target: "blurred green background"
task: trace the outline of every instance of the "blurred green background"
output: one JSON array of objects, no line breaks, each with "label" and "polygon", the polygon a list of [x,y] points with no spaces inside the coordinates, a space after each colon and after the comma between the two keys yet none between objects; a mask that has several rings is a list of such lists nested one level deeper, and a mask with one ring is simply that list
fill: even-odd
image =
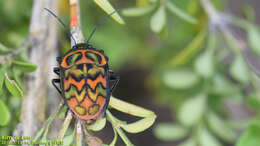
[{"label": "blurred green background", "polygon": [[[144,0],[128,1],[111,0],[110,3],[116,8],[121,9],[120,14],[125,21],[126,25],[121,25],[112,19],[108,19],[96,32],[90,42],[94,47],[104,50],[110,61],[109,65],[120,77],[120,82],[113,95],[131,103],[153,110],[157,115],[156,123],[147,131],[136,134],[127,134],[134,144],[140,146],[222,146],[260,146],[260,121],[259,117],[260,101],[259,75],[260,37],[259,25],[255,23],[259,18],[259,13],[253,9],[260,4],[257,0],[243,1],[232,0],[228,1],[220,0],[210,0],[211,4],[216,8],[222,19],[216,23],[212,23],[205,12],[200,0]],[[33,1],[9,0],[0,0],[0,43],[9,48],[17,49],[26,38],[27,38]],[[0,97],[0,111],[6,115],[10,114],[10,120],[0,126],[0,135],[11,135],[19,120],[21,109],[21,98],[14,97],[4,89]],[[81,6],[82,28],[86,39],[94,27],[106,14],[92,1],[81,0]],[[70,43],[63,28],[59,26],[59,42],[60,54],[64,53],[70,49]],[[68,1],[59,1],[59,15],[67,25],[69,20],[69,10]],[[96,134],[107,143],[112,139],[111,128],[106,128]],[[22,72],[19,77],[11,76],[18,82],[20,87],[26,92]],[[133,121],[137,119],[123,114],[114,110],[117,116],[128,121]],[[222,24],[230,27],[223,27]],[[121,141],[119,145],[124,145]]]}]

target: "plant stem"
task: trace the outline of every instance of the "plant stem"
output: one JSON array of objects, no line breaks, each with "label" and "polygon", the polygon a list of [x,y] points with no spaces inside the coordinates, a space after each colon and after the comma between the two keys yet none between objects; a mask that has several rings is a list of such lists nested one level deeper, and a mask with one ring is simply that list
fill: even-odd
[{"label": "plant stem", "polygon": [[210,2],[209,0],[200,0],[200,1],[202,5],[210,20],[210,21],[213,25],[217,25],[223,22],[220,20],[222,19],[221,17],[215,8]]},{"label": "plant stem", "polygon": [[68,111],[66,118],[58,135],[58,140],[60,140],[60,142],[63,138],[66,132],[73,117],[73,116],[71,111]]},{"label": "plant stem", "polygon": [[229,29],[227,25],[226,19],[222,19],[224,18],[215,8],[211,3],[209,0],[200,0],[201,4],[202,5],[210,20],[210,24],[213,28],[216,27],[220,29],[220,31],[223,35],[226,41],[229,45],[235,55],[237,56],[241,55],[241,51],[240,53],[241,48],[240,45],[241,45],[238,40],[234,37],[232,33]]},{"label": "plant stem", "polygon": [[[70,0],[70,28],[71,34],[73,38],[71,38],[71,46],[74,46],[75,44],[76,43],[84,43],[85,41],[81,27],[80,10],[80,5],[79,0]],[[76,42],[74,42],[74,38],[75,40]]]},{"label": "plant stem", "polygon": [[33,141],[37,141],[41,136],[42,134],[46,129],[47,128],[48,130],[51,124],[57,116],[61,109],[63,108],[64,104],[62,103],[61,102],[58,108],[55,112],[51,114],[42,128],[37,134],[34,138]]},{"label": "plant stem", "polygon": [[83,139],[82,126],[81,122],[79,119],[77,120],[76,129],[77,127],[76,132],[77,130],[76,135],[76,146],[82,146],[83,145],[82,141],[83,143]]},{"label": "plant stem", "polygon": [[[1,64],[3,64],[7,61],[10,60],[20,54],[24,49],[29,48],[30,44],[29,40],[27,40],[29,39],[25,40],[17,50],[15,50],[4,56],[0,56],[0,60]],[[1,45],[3,46],[2,43]]]},{"label": "plant stem", "polygon": [[122,139],[127,146],[133,146],[133,144],[131,142],[120,127],[120,122],[118,122],[117,118],[115,118],[109,110],[106,110],[107,117],[108,121],[110,121],[112,125],[114,130],[116,130],[116,131]]}]

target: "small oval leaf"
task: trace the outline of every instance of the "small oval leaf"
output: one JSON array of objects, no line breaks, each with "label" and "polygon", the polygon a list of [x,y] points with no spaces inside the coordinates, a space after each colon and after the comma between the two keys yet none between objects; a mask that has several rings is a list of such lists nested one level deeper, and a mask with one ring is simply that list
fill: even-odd
[{"label": "small oval leaf", "polygon": [[177,69],[179,70],[174,70],[166,72],[163,77],[163,80],[165,84],[172,88],[179,89],[185,89],[189,88],[193,86],[199,81],[199,77],[194,73],[188,70],[184,69]]},{"label": "small oval leaf", "polygon": [[196,140],[194,140],[191,138],[182,143],[177,146],[197,146],[196,142],[194,141]]},{"label": "small oval leaf", "polygon": [[0,96],[2,94],[3,90],[3,85],[5,77],[4,75],[5,71],[5,67],[4,66],[0,68]]},{"label": "small oval leaf", "polygon": [[165,141],[174,141],[179,140],[187,136],[188,134],[188,130],[185,128],[179,125],[178,125],[171,123],[161,123],[157,125],[154,130],[154,135],[159,139]]},{"label": "small oval leaf", "polygon": [[[111,14],[112,12],[116,11],[113,7],[108,0],[94,0],[95,3],[104,10],[107,14]],[[119,23],[121,24],[125,24],[124,20],[120,17],[120,16],[117,12],[114,14],[110,16]]]},{"label": "small oval leaf", "polygon": [[12,63],[16,66],[20,68],[22,70],[26,72],[32,72],[36,70],[37,68],[37,66],[31,63],[27,62],[20,61],[14,60]]},{"label": "small oval leaf", "polygon": [[178,113],[177,117],[182,124],[186,126],[191,126],[199,122],[199,121],[204,113],[206,106],[206,95],[202,94],[200,94],[198,95],[187,100],[186,100],[180,108]]},{"label": "small oval leaf", "polygon": [[150,24],[152,31],[156,33],[160,33],[163,29],[166,24],[166,15],[164,6],[161,6],[154,14],[151,19]]},{"label": "small oval leaf", "polygon": [[106,123],[106,118],[100,118],[102,119],[99,119],[93,124],[86,127],[90,130],[97,131],[103,130],[102,129],[105,127]]},{"label": "small oval leaf", "polygon": [[252,24],[253,25],[249,25],[247,30],[248,32],[248,38],[249,44],[253,51],[260,56],[260,44],[259,46],[260,38],[260,31],[257,27]]},{"label": "small oval leaf", "polygon": [[199,140],[200,146],[221,146],[220,142],[205,128],[203,127],[201,127],[199,131]]},{"label": "small oval leaf", "polygon": [[138,133],[143,131],[147,129],[154,123],[156,116],[152,115],[149,117],[145,118],[133,123],[129,124],[121,124],[121,127],[126,131],[130,133]]},{"label": "small oval leaf", "polygon": [[0,100],[0,114],[1,112],[0,121],[0,126],[4,126],[8,124],[10,120],[11,116],[10,117],[10,113],[8,109],[8,108],[2,100]]},{"label": "small oval leaf", "polygon": [[66,136],[63,138],[63,142],[65,146],[68,146],[72,144],[75,137],[75,129],[70,135]]},{"label": "small oval leaf", "polygon": [[212,83],[213,81],[212,87],[209,88],[211,88],[211,92],[218,95],[223,96],[231,96],[235,94],[240,92],[238,86],[237,86],[231,82],[224,76],[223,75],[218,73],[219,74],[214,75],[213,79]]},{"label": "small oval leaf", "polygon": [[122,14],[126,16],[133,17],[141,16],[147,14],[152,11],[155,7],[155,5],[150,5],[146,6],[140,7],[127,8],[122,10]]},{"label": "small oval leaf", "polygon": [[213,56],[213,52],[210,50],[208,50],[204,52],[200,55],[198,57],[195,61],[195,64],[194,64],[196,72],[205,78],[209,78],[213,75],[214,71],[214,65]]},{"label": "small oval leaf", "polygon": [[11,50],[7,48],[7,47],[0,43],[0,54],[7,54],[11,52]]},{"label": "small oval leaf", "polygon": [[174,5],[176,4],[172,3],[172,1],[166,1],[166,5],[169,10],[181,19],[183,19],[183,20],[192,24],[197,24],[197,20],[191,16],[182,11],[181,9]]},{"label": "small oval leaf", "polygon": [[245,61],[242,57],[243,56],[237,56],[232,64],[230,69],[230,73],[236,80],[240,81],[240,82],[245,84],[249,82],[250,78],[249,70]]},{"label": "small oval leaf", "polygon": [[10,93],[14,96],[19,97],[23,97],[23,92],[14,80],[10,80],[6,72],[5,75],[5,85]]},{"label": "small oval leaf", "polygon": [[236,137],[233,131],[228,127],[224,121],[220,119],[217,115],[211,112],[210,112],[207,117],[209,125],[210,129],[211,127],[212,132],[213,132],[218,136],[224,140],[228,142],[234,142],[234,141]]}]

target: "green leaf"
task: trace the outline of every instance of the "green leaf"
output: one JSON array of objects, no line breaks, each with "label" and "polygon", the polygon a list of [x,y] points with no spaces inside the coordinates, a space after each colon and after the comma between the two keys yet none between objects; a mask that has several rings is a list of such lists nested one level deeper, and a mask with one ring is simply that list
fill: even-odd
[{"label": "green leaf", "polygon": [[115,145],[117,141],[118,135],[115,129],[113,128],[114,133],[114,137],[112,141],[109,145],[110,146],[115,146]]},{"label": "green leaf", "polygon": [[205,128],[203,127],[202,126],[199,130],[199,140],[200,146],[221,146],[220,142]]},{"label": "green leaf", "polygon": [[87,127],[89,130],[98,131],[102,130],[105,126],[106,124],[106,118],[101,118],[97,120],[96,121],[94,124],[87,126]]},{"label": "green leaf", "polygon": [[6,70],[5,63],[0,69],[0,96],[2,94],[3,90],[3,85],[5,77],[4,74]]},{"label": "green leaf", "polygon": [[163,29],[166,24],[166,15],[164,6],[162,6],[159,8],[158,9],[151,18],[150,24],[152,31],[156,33],[160,33]]},{"label": "green leaf", "polygon": [[27,62],[20,61],[14,60],[12,63],[17,67],[22,70],[26,72],[32,72],[36,70],[37,68],[37,66],[31,63]]},{"label": "green leaf", "polygon": [[151,115],[151,116],[145,118],[129,124],[121,124],[121,127],[126,131],[130,133],[138,133],[143,131],[147,129],[152,126],[152,125],[154,122],[156,117],[155,115]]},{"label": "green leaf", "polygon": [[260,44],[259,46],[260,38],[260,31],[257,27],[252,24],[253,25],[248,25],[247,31],[248,33],[248,38],[249,44],[253,51],[260,56]]},{"label": "green leaf", "polygon": [[245,61],[242,57],[243,56],[237,56],[232,64],[230,69],[230,73],[234,79],[235,79],[241,82],[242,83],[246,84],[247,83],[250,81],[250,77],[249,70]]},{"label": "green leaf", "polygon": [[209,125],[209,126],[214,133],[218,136],[224,140],[228,142],[234,142],[234,141],[236,137],[233,131],[228,127],[224,121],[220,119],[217,115],[211,112],[210,112],[207,117]]},{"label": "green leaf", "polygon": [[141,16],[149,13],[153,10],[154,10],[155,6],[156,5],[149,5],[147,6],[139,7],[127,8],[122,10],[122,14],[126,16],[133,17]]},{"label": "green leaf", "polygon": [[245,4],[242,9],[243,14],[245,15],[248,20],[248,21],[252,22],[255,21],[255,16],[256,18],[255,14],[255,11],[253,7],[252,6],[254,5],[250,6],[250,4]]},{"label": "green leaf", "polygon": [[190,138],[191,139],[189,139],[182,143],[177,146],[197,146],[195,141],[194,140]]},{"label": "green leaf", "polygon": [[0,99],[0,114],[1,112],[0,121],[0,126],[4,126],[8,124],[11,118],[10,113],[7,106],[6,106],[4,102]]},{"label": "green leaf", "polygon": [[200,55],[199,55],[195,61],[195,69],[197,73],[206,78],[210,78],[213,75],[214,71],[214,63],[213,52],[210,50],[208,50],[204,52]]},{"label": "green leaf", "polygon": [[[104,10],[107,14],[111,14],[112,12],[116,11],[113,7],[108,0],[94,0],[95,3]],[[121,24],[125,24],[124,20],[120,17],[120,16],[117,12],[111,16],[114,20]]]},{"label": "green leaf", "polygon": [[213,85],[211,89],[211,93],[212,92],[215,94],[223,96],[231,96],[239,92],[239,88],[234,84],[232,84],[229,80],[225,78],[226,77],[220,74],[216,74],[213,78]]},{"label": "green leaf", "polygon": [[142,107],[132,104],[129,103],[118,99],[112,96],[110,98],[109,106],[110,106],[115,109],[122,112],[127,113],[127,114],[139,117],[151,117],[151,115],[154,115],[156,117],[153,111],[148,110]]},{"label": "green leaf", "polygon": [[251,125],[248,131],[243,134],[238,140],[236,144],[236,146],[258,146],[260,142],[260,138],[259,140],[260,134],[260,129],[259,125]]},{"label": "green leaf", "polygon": [[206,96],[202,94],[200,94],[196,96],[186,100],[180,108],[177,115],[178,120],[184,125],[186,126],[190,126],[194,125],[198,123],[202,117],[206,108]]},{"label": "green leaf", "polygon": [[206,33],[206,29],[204,29],[199,33],[198,33],[196,37],[191,41],[187,47],[183,49],[180,53],[170,61],[170,64],[174,66],[182,65],[186,63],[197,53],[198,53],[203,44],[205,40]]},{"label": "green leaf", "polygon": [[0,54],[7,54],[11,52],[11,50],[9,49],[1,43],[0,44]]},{"label": "green leaf", "polygon": [[133,145],[126,135],[125,134],[123,130],[121,129],[120,128],[118,124],[120,124],[121,122],[118,123],[118,119],[114,117],[110,111],[108,110],[106,110],[106,113],[108,121],[112,124],[114,130],[116,130],[116,131],[121,138],[127,146],[133,146]]},{"label": "green leaf", "polygon": [[185,128],[179,125],[178,125],[171,123],[162,123],[158,124],[155,128],[153,132],[156,137],[157,138],[164,141],[174,141],[179,140],[187,136],[188,134],[188,130]]},{"label": "green leaf", "polygon": [[14,96],[19,97],[23,97],[23,93],[19,86],[17,84],[14,80],[10,80],[6,72],[5,75],[5,85],[10,93]]},{"label": "green leaf", "polygon": [[256,95],[250,95],[250,96],[246,98],[248,106],[251,108],[255,109],[256,110],[260,110],[260,101],[259,97],[256,97]]},{"label": "green leaf", "polygon": [[159,0],[149,0],[150,3],[155,3]]},{"label": "green leaf", "polygon": [[63,138],[63,142],[65,146],[68,146],[72,144],[75,137],[75,131],[77,130],[74,130],[70,135],[66,136]]},{"label": "green leaf", "polygon": [[172,70],[167,72],[163,75],[163,80],[166,85],[172,88],[179,89],[185,89],[189,88],[193,86],[199,81],[199,77],[194,73],[189,70],[185,69],[180,69],[176,70]]},{"label": "green leaf", "polygon": [[175,5],[172,1],[166,0],[166,6],[170,11],[181,19],[188,22],[192,24],[197,24],[197,20],[193,17],[187,14]]}]

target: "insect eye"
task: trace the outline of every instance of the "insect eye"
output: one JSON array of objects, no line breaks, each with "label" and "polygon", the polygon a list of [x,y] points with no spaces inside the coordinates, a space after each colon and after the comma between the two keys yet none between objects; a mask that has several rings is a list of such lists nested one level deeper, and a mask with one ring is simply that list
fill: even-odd
[{"label": "insect eye", "polygon": [[76,64],[74,63],[81,59],[82,56],[81,53],[77,52],[79,53],[72,54],[71,56],[67,57],[66,61],[68,65],[69,66],[74,65],[72,64]]},{"label": "insect eye", "polygon": [[93,61],[97,64],[101,64],[101,56],[91,52],[86,52],[85,55],[87,58]]}]

